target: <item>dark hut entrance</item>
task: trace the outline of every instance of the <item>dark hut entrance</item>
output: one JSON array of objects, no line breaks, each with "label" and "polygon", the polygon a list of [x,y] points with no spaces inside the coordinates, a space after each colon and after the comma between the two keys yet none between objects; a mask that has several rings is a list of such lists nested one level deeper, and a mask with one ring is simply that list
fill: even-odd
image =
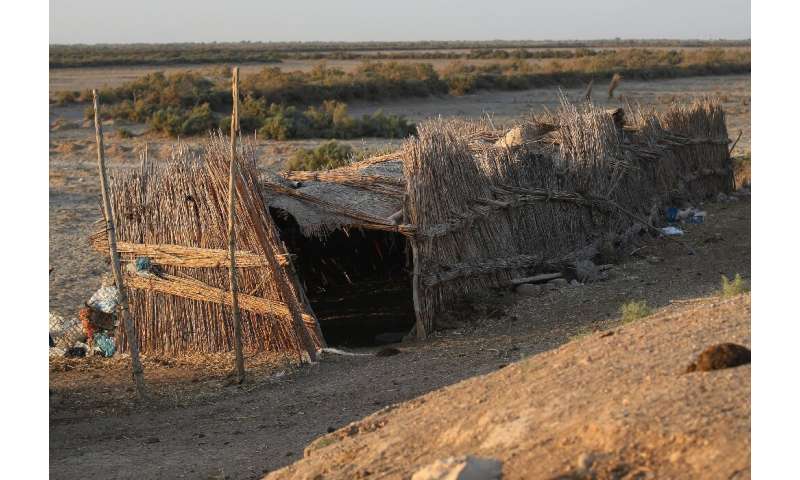
[{"label": "dark hut entrance", "polygon": [[290,253],[296,255],[293,260],[300,281],[319,321],[324,336],[329,346],[359,347],[379,345],[397,342],[413,327],[415,321],[410,277],[411,265],[407,242],[404,236],[397,233],[357,228],[342,228],[334,230],[324,238],[303,235],[294,217],[282,211],[272,208],[270,210],[279,230],[281,238]]}]

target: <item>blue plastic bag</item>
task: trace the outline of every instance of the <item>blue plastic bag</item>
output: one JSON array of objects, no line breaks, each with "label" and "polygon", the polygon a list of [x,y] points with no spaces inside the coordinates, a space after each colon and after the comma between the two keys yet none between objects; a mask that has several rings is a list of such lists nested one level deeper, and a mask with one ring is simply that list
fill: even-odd
[{"label": "blue plastic bag", "polygon": [[116,350],[114,339],[110,337],[105,333],[96,333],[93,338],[94,342],[94,346],[98,349],[104,357],[109,357],[113,356]]}]

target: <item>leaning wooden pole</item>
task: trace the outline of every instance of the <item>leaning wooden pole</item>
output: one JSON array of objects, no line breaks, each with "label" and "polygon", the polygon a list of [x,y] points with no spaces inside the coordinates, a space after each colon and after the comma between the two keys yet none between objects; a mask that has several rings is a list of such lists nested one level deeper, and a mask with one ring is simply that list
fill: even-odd
[{"label": "leaning wooden pole", "polygon": [[111,203],[104,154],[103,132],[99,112],[99,101],[97,91],[93,90],[94,123],[96,132],[97,154],[102,196],[103,207],[109,244],[112,267],[116,285],[119,292],[119,302],[118,312],[126,332],[132,367],[132,374],[137,393],[140,399],[145,399],[147,395],[143,375],[143,368],[140,361],[138,339],[133,323],[128,314],[128,299],[122,275],[119,256],[117,250],[115,224]]},{"label": "leaning wooden pole", "polygon": [[229,274],[229,279],[231,295],[231,308],[234,330],[235,372],[237,383],[243,383],[245,375],[242,339],[242,330],[238,299],[237,273],[235,256],[236,244],[235,227],[234,223],[236,195],[235,178],[238,174],[236,158],[236,144],[238,125],[238,78],[239,70],[237,66],[232,69],[232,105],[229,176],[228,229],[228,242],[230,263]]}]

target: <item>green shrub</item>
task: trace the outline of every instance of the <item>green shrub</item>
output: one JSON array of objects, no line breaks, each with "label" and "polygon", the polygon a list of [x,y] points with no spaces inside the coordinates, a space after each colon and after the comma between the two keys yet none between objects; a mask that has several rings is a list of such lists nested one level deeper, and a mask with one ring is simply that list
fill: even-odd
[{"label": "green shrub", "polygon": [[629,323],[652,314],[652,312],[648,306],[646,301],[642,300],[643,301],[633,301],[627,302],[621,306],[620,310],[621,316],[621,321],[624,323]]},{"label": "green shrub", "polygon": [[721,278],[722,283],[721,290],[721,296],[724,298],[728,298],[736,296],[749,291],[749,289],[740,275],[741,274],[736,273],[733,280],[729,280],[724,274]]},{"label": "green shrub", "polygon": [[70,104],[77,102],[80,95],[80,92],[70,91],[61,91],[55,93],[52,101],[55,105],[62,106]]},{"label": "green shrub", "polygon": [[116,131],[116,135],[120,138],[125,139],[133,137],[133,135],[131,131],[125,128],[120,127]]},{"label": "green shrub", "polygon": [[300,149],[294,152],[286,164],[287,170],[301,170],[310,171],[325,170],[339,167],[347,165],[353,155],[353,149],[348,145],[339,143],[335,141],[329,141],[313,149]]}]

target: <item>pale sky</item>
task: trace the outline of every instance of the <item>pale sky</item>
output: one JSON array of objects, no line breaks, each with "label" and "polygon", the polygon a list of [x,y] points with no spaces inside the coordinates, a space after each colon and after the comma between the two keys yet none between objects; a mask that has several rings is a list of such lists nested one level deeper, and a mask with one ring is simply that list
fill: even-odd
[{"label": "pale sky", "polygon": [[466,0],[449,2],[433,0],[395,0],[383,2],[375,0],[296,0],[292,1],[246,0],[139,0],[122,2],[117,0],[50,0],[50,43],[130,43],[262,41],[371,41],[458,40],[549,40],[621,38],[724,39],[750,39],[750,0],[543,0]]}]

